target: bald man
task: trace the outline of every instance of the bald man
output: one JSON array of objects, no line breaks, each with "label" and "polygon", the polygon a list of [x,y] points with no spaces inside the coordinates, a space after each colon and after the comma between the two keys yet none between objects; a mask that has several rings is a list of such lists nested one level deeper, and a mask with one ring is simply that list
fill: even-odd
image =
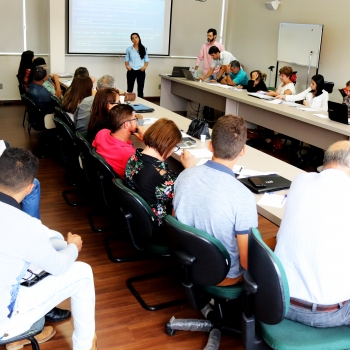
[{"label": "bald man", "polygon": [[340,141],[328,147],[324,157],[323,171],[319,173],[307,173],[299,175],[295,178],[289,192],[284,215],[278,234],[275,252],[281,261],[286,273],[290,290],[290,307],[286,318],[311,326],[320,328],[350,325],[350,261],[350,141]]}]

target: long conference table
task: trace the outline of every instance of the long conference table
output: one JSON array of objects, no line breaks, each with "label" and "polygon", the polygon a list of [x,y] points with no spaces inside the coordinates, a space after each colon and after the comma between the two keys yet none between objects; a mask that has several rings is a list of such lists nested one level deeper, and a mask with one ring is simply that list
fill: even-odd
[{"label": "long conference table", "polygon": [[[246,154],[237,161],[238,165],[244,166],[244,168],[264,172],[275,172],[284,177],[292,181],[296,175],[297,175],[305,172],[291,165],[246,145]],[[167,118],[173,120],[180,129],[186,132],[191,121],[191,120],[162,107],[145,100],[138,98],[133,103],[141,103],[150,107],[154,108],[155,112],[142,114],[144,118]],[[257,210],[259,214],[278,226],[280,226],[284,211],[284,208],[278,208],[267,206],[257,204]],[[206,148],[209,141],[203,142],[197,140],[196,146],[188,150]],[[179,155],[173,152],[172,157],[179,161],[180,161]],[[132,140],[135,146],[138,147],[138,141],[135,136]],[[254,194],[257,203],[262,196],[260,195]],[[277,193],[282,195],[288,193],[288,190],[284,190]],[[196,163],[197,163],[203,158],[196,158]]]},{"label": "long conference table", "polygon": [[184,78],[173,78],[166,75],[161,75],[161,94],[160,105],[165,108],[172,111],[186,111],[188,100],[196,102],[223,112],[226,114],[231,114],[241,116],[247,121],[270,129],[323,149],[327,149],[332,143],[342,140],[349,140],[350,136],[350,126],[332,121],[329,119],[323,119],[313,115],[319,112],[312,112],[304,111],[282,104],[275,105],[254,97],[250,96],[245,91],[235,91],[218,87],[202,82],[189,81]]}]

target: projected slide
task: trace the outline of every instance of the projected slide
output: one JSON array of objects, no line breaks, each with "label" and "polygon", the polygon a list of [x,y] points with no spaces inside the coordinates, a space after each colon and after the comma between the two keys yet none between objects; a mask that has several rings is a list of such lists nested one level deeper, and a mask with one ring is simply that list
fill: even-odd
[{"label": "projected slide", "polygon": [[68,53],[105,54],[125,54],[126,48],[132,45],[130,38],[130,34],[134,32],[139,33],[143,44],[147,49],[149,54],[160,55],[169,55],[171,4],[171,0],[69,0],[69,38]]}]

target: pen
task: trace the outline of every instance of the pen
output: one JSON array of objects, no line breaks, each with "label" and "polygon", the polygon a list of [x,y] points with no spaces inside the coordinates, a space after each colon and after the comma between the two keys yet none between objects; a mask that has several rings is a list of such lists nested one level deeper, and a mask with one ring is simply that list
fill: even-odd
[{"label": "pen", "polygon": [[287,194],[285,194],[281,203],[282,205],[287,197]]},{"label": "pen", "polygon": [[243,168],[243,166],[242,166],[239,171],[240,174]]}]

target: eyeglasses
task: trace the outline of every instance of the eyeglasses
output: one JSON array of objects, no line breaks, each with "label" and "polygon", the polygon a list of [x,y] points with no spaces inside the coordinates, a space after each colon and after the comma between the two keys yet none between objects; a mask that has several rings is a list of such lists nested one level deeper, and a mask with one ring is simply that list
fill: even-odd
[{"label": "eyeglasses", "polygon": [[138,119],[136,116],[134,119],[126,120],[122,123],[119,125],[118,125],[117,129],[119,129],[123,124],[127,122],[131,122],[135,120],[136,120],[136,124],[138,120]]},{"label": "eyeglasses", "polygon": [[180,150],[180,146],[176,145],[174,148],[173,152],[175,153]]}]

